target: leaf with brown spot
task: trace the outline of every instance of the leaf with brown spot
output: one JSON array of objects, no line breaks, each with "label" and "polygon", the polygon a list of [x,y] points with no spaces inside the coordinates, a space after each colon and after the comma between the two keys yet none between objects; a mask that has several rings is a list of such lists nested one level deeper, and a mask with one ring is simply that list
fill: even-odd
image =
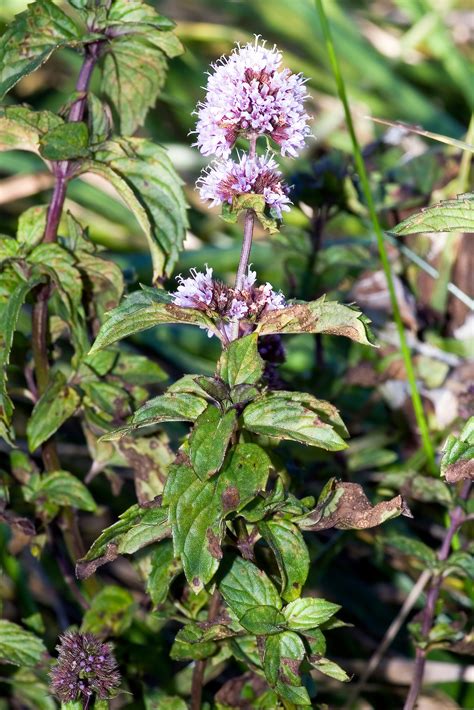
[{"label": "leaf with brown spot", "polygon": [[369,328],[370,320],[359,310],[355,307],[327,301],[325,295],[316,301],[296,303],[282,309],[268,312],[262,317],[257,325],[257,332],[261,335],[280,333],[320,333],[344,336],[366,345],[375,345],[374,337]]},{"label": "leaf with brown spot", "polygon": [[148,438],[143,437],[137,438],[125,437],[113,444],[123,456],[127,463],[133,469],[136,495],[140,505],[150,502],[157,496],[163,493],[168,468],[174,460],[174,455],[169,445],[169,438],[163,431]]},{"label": "leaf with brown spot", "polygon": [[341,529],[365,529],[379,525],[392,518],[402,515],[412,517],[402,496],[397,496],[388,501],[384,501],[373,506],[370,502],[359,484],[343,482],[333,478],[325,486],[315,509],[307,514],[294,519],[295,523],[303,530],[316,531],[332,528]]},{"label": "leaf with brown spot", "polygon": [[199,592],[206,583],[210,581],[217,570],[222,553],[220,547],[224,532],[224,519],[230,513],[239,510],[251,501],[265,486],[271,466],[270,460],[261,447],[254,444],[240,444],[232,449],[220,473],[213,478],[203,481],[198,477],[188,461],[177,462],[170,467],[164,494],[164,504],[169,506],[175,553],[176,557],[181,557],[185,574],[194,591]]}]

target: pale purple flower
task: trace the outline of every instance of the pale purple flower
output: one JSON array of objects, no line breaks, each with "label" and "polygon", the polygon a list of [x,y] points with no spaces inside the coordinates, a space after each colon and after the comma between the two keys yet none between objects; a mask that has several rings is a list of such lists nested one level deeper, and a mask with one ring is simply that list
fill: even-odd
[{"label": "pale purple flower", "polygon": [[[191,268],[191,276],[187,278],[178,277],[179,283],[178,290],[170,294],[175,305],[201,310],[210,316],[226,339],[231,339],[232,324],[239,320],[240,326],[239,335],[250,333],[254,329],[255,324],[264,313],[285,308],[287,304],[283,295],[275,291],[269,282],[256,287],[256,272],[249,268],[241,290],[237,290],[228,286],[222,282],[212,278],[212,270],[206,266],[205,274]],[[214,334],[208,331],[210,337]]]},{"label": "pale purple flower", "polygon": [[229,159],[225,160],[215,161],[210,168],[206,169],[198,180],[197,184],[202,200],[210,200],[210,206],[215,206],[226,202],[231,204],[234,197],[246,194],[263,194],[267,206],[274,211],[276,215],[280,220],[282,211],[289,211],[291,202],[288,196],[288,188],[283,181],[276,162],[270,154],[252,159],[245,153],[241,155],[238,163]]},{"label": "pale purple flower", "polygon": [[178,275],[177,279],[179,283],[177,291],[172,294],[176,305],[184,307],[197,308],[199,304],[210,305],[213,297],[213,269],[206,266],[205,274],[194,269],[190,269],[191,276],[187,278]]},{"label": "pale purple flower", "polygon": [[204,155],[228,156],[238,136],[267,135],[279,145],[282,155],[296,156],[303,146],[306,137],[310,132],[307,122],[309,118],[303,106],[306,97],[305,80],[300,74],[294,74],[288,69],[281,69],[282,54],[274,47],[269,49],[256,37],[255,42],[237,46],[229,57],[224,56],[213,65],[207,84],[205,101],[198,104],[197,140],[196,144]]}]

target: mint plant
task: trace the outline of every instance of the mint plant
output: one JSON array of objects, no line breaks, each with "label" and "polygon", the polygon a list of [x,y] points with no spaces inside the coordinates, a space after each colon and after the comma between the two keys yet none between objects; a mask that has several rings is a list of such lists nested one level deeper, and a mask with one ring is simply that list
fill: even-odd
[{"label": "mint plant", "polygon": [[[50,203],[31,208],[20,217],[16,239],[4,235],[0,247],[0,432],[10,448],[7,485],[19,493],[21,515],[14,513],[5,494],[1,517],[38,555],[53,551],[68,593],[84,611],[79,627],[64,634],[51,675],[51,690],[66,708],[102,708],[118,692],[120,680],[112,650],[102,638],[120,635],[140,613],[130,592],[105,582],[96,571],[123,555],[133,556],[154,612],[136,633],[157,635],[169,621],[176,632],[170,658],[186,664],[192,677],[187,691],[174,686],[174,707],[201,707],[206,677],[234,659],[243,670],[242,695],[255,693],[255,707],[312,707],[315,690],[310,678],[311,668],[343,682],[350,678],[326,653],[325,633],[344,624],[337,603],[303,594],[311,560],[304,535],[328,529],[364,529],[409,512],[400,494],[372,505],[359,484],[329,479],[317,501],[312,497],[297,498],[291,491],[291,477],[277,448],[282,440],[335,452],[344,450],[348,433],[336,406],[311,394],[276,388],[269,373],[282,335],[308,333],[341,336],[370,347],[374,344],[367,319],[357,308],[321,298],[314,301],[289,301],[269,283],[261,284],[249,261],[256,219],[269,234],[277,232],[291,199],[271,149],[295,158],[309,132],[303,77],[281,68],[282,54],[257,39],[214,64],[198,114],[197,145],[203,154],[218,157],[197,183],[202,199],[221,206],[223,219],[244,222],[240,262],[233,286],[216,280],[210,267],[198,266],[169,293],[163,287],[176,263],[188,222],[182,186],[165,150],[147,139],[129,136],[142,124],[163,85],[167,60],[182,52],[171,22],[140,0],[71,0],[67,13],[49,0],[35,0],[3,36],[0,46],[0,87],[3,94],[62,47],[78,50],[83,57],[75,91],[59,114],[6,104],[0,114],[0,145],[4,150],[25,149],[38,153],[56,179]],[[90,241],[86,228],[64,209],[69,181],[91,171],[109,181],[131,210],[149,242],[154,282],[124,296],[122,271]],[[220,341],[222,351],[213,376],[187,374],[150,400],[148,389],[167,376],[156,364],[117,343],[148,328],[169,324],[195,325]],[[134,470],[137,501],[101,532],[86,552],[76,511],[100,513],[88,484],[103,471],[114,485],[113,466],[128,466]],[[36,698],[45,693],[46,649],[31,623],[0,622],[1,660],[30,669]],[[63,467],[58,445],[72,421],[80,421],[92,463],[85,478]],[[161,424],[184,421],[190,427],[174,449]],[[14,415],[17,399],[33,405],[27,425]],[[21,696],[22,669],[12,673],[10,684]],[[98,74],[97,94],[90,89],[94,73]],[[123,691],[138,692],[129,678]],[[120,638],[115,645],[120,666]],[[16,445],[26,439],[28,451]]]}]

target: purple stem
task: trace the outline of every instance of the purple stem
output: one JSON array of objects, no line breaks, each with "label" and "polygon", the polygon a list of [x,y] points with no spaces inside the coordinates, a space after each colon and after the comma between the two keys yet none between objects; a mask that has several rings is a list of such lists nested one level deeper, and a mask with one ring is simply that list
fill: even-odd
[{"label": "purple stem", "polygon": [[[255,214],[253,210],[249,209],[246,213],[245,217],[243,241],[242,248],[237,275],[235,285],[235,290],[241,290],[242,288],[247,271],[252,243]],[[256,153],[256,147],[257,135],[253,133],[250,137],[250,145],[249,156],[252,161],[255,157]]]},{"label": "purple stem", "polygon": [[[433,577],[428,591],[422,617],[421,637],[427,641],[434,620],[435,610],[442,583],[442,573]],[[422,686],[427,654],[427,648],[417,647],[415,656],[414,673],[409,692],[403,710],[414,710]],[[445,562],[449,556],[453,539],[455,534],[466,518],[463,508],[459,505],[454,508],[450,515],[450,524],[446,531],[441,547],[438,553],[438,561]],[[463,501],[468,498],[471,481],[465,481],[460,497]]]}]

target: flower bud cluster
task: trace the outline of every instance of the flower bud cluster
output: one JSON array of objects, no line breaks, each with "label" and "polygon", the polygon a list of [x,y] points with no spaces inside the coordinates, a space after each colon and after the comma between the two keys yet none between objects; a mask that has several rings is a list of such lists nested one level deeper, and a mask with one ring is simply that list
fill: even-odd
[{"label": "flower bud cluster", "polygon": [[64,703],[80,700],[87,704],[92,697],[103,700],[110,698],[117,689],[120,683],[120,676],[114,656],[110,645],[101,641],[98,637],[91,633],[82,633],[69,631],[63,635],[57,648],[59,653],[57,662],[51,672],[51,691]]}]

